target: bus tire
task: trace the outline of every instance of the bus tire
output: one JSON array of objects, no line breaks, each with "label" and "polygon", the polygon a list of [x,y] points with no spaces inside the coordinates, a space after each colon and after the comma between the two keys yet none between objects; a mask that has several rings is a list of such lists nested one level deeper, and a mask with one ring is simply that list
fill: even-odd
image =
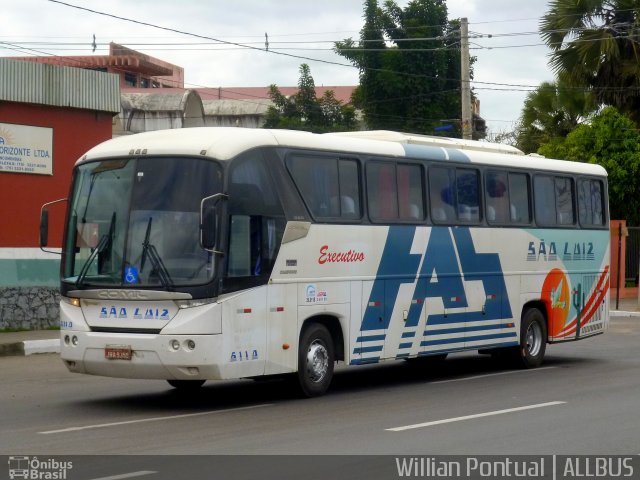
[{"label": "bus tire", "polygon": [[302,394],[307,397],[312,397],[319,396],[325,393],[331,383],[333,375],[335,358],[332,338],[328,330],[324,325],[318,323],[314,323],[303,330],[300,341],[298,356],[298,370],[297,374],[299,386]]},{"label": "bus tire", "polygon": [[515,359],[519,365],[525,368],[534,368],[538,367],[542,364],[546,350],[547,336],[547,329],[545,315],[537,308],[529,308],[524,312],[521,323],[520,344],[514,352]]},{"label": "bus tire", "polygon": [[172,387],[181,391],[187,391],[196,390],[202,386],[205,382],[205,380],[166,380]]}]

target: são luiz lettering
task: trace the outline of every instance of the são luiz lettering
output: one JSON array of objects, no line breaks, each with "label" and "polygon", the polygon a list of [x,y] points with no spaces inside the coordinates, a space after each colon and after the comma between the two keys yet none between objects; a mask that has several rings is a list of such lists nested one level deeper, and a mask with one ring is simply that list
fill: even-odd
[{"label": "s\u00e3o luiz lettering", "polygon": [[331,252],[327,250],[329,249],[328,245],[325,245],[320,248],[320,256],[318,259],[318,263],[322,265],[326,263],[347,263],[360,262],[364,261],[365,257],[364,253],[351,250],[344,252]]}]

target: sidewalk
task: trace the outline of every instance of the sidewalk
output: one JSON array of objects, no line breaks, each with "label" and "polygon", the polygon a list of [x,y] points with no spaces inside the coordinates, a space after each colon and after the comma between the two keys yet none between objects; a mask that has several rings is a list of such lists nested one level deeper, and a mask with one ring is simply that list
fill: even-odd
[{"label": "sidewalk", "polygon": [[[27,331],[4,333],[0,331],[0,357],[5,356],[16,356],[29,355],[41,353],[60,353],[60,330],[34,330],[32,331]],[[635,317],[640,321],[640,310],[637,299],[619,299],[619,309],[615,310],[616,302],[614,297],[610,303],[610,318]]]}]

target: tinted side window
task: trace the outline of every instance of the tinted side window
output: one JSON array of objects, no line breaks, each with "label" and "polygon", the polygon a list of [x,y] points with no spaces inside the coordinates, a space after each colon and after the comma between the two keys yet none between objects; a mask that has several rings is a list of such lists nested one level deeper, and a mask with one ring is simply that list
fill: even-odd
[{"label": "tinted side window", "polygon": [[509,173],[509,189],[510,211],[510,218],[513,223],[530,223],[531,219],[531,213],[529,200],[530,196],[530,188],[529,179],[526,174],[514,173]]},{"label": "tinted side window", "polygon": [[436,223],[442,223],[451,222],[456,219],[455,171],[453,168],[433,167],[429,169],[429,200],[432,220]]},{"label": "tinted side window", "polygon": [[431,167],[429,176],[431,213],[434,223],[444,223],[453,221],[470,222],[478,222],[480,218],[479,172],[474,169],[470,169],[439,167]]},{"label": "tinted side window", "polygon": [[414,165],[398,164],[397,169],[398,197],[399,211],[400,218],[406,220],[420,220],[424,219],[423,180],[422,167],[418,165]]},{"label": "tinted side window", "polygon": [[456,169],[456,185],[458,213],[458,220],[463,221],[479,222],[480,218],[479,183],[479,171],[470,169]]},{"label": "tinted side window", "polygon": [[421,165],[401,164],[386,162],[370,161],[367,166],[367,198],[370,217],[374,221],[384,222],[397,220],[404,221],[424,220],[423,169]]},{"label": "tinted side window", "polygon": [[372,220],[386,221],[393,220],[398,218],[397,192],[397,187],[395,165],[391,163],[375,162],[369,162],[367,166],[367,190],[369,214]]},{"label": "tinted side window", "polygon": [[286,163],[295,183],[312,215],[319,219],[339,219],[352,220],[361,218],[359,171],[358,163],[354,160],[306,155],[292,155]]},{"label": "tinted side window", "polygon": [[538,224],[546,226],[562,225],[566,226],[575,224],[573,179],[567,177],[540,175],[535,177],[534,184],[535,208],[536,219]]},{"label": "tinted side window", "polygon": [[228,203],[230,218],[227,263],[227,277],[263,277],[271,274],[286,223],[283,211],[269,172],[259,152],[250,152],[245,156],[234,161],[231,166],[228,189],[229,196]]},{"label": "tinted side window", "polygon": [[525,174],[501,171],[489,171],[486,176],[485,194],[486,208],[486,214],[488,222],[492,224],[524,224],[529,223],[531,219],[529,201],[529,187],[528,176]]},{"label": "tinted side window", "polygon": [[578,180],[578,202],[579,220],[582,225],[591,226],[601,226],[605,224],[605,220],[603,212],[604,199],[602,182],[598,180]]},{"label": "tinted side window", "polygon": [[551,226],[556,224],[555,186],[553,177],[549,176],[543,176],[539,175],[534,178],[535,215],[537,223],[541,225]]},{"label": "tinted side window", "polygon": [[556,205],[557,215],[557,221],[558,225],[573,225],[575,222],[574,207],[573,180],[571,178],[565,177],[556,177],[555,180]]},{"label": "tinted side window", "polygon": [[486,212],[487,222],[492,223],[501,224],[508,223],[510,219],[509,203],[508,176],[507,172],[488,172],[486,176],[485,194]]}]

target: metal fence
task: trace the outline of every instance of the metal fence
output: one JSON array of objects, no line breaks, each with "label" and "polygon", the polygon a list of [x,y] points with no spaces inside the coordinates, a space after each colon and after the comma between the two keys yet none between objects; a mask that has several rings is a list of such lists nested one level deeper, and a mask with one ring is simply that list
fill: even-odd
[{"label": "metal fence", "polygon": [[627,227],[628,235],[626,238],[625,279],[625,285],[633,287],[638,285],[638,278],[640,266],[640,227]]}]

